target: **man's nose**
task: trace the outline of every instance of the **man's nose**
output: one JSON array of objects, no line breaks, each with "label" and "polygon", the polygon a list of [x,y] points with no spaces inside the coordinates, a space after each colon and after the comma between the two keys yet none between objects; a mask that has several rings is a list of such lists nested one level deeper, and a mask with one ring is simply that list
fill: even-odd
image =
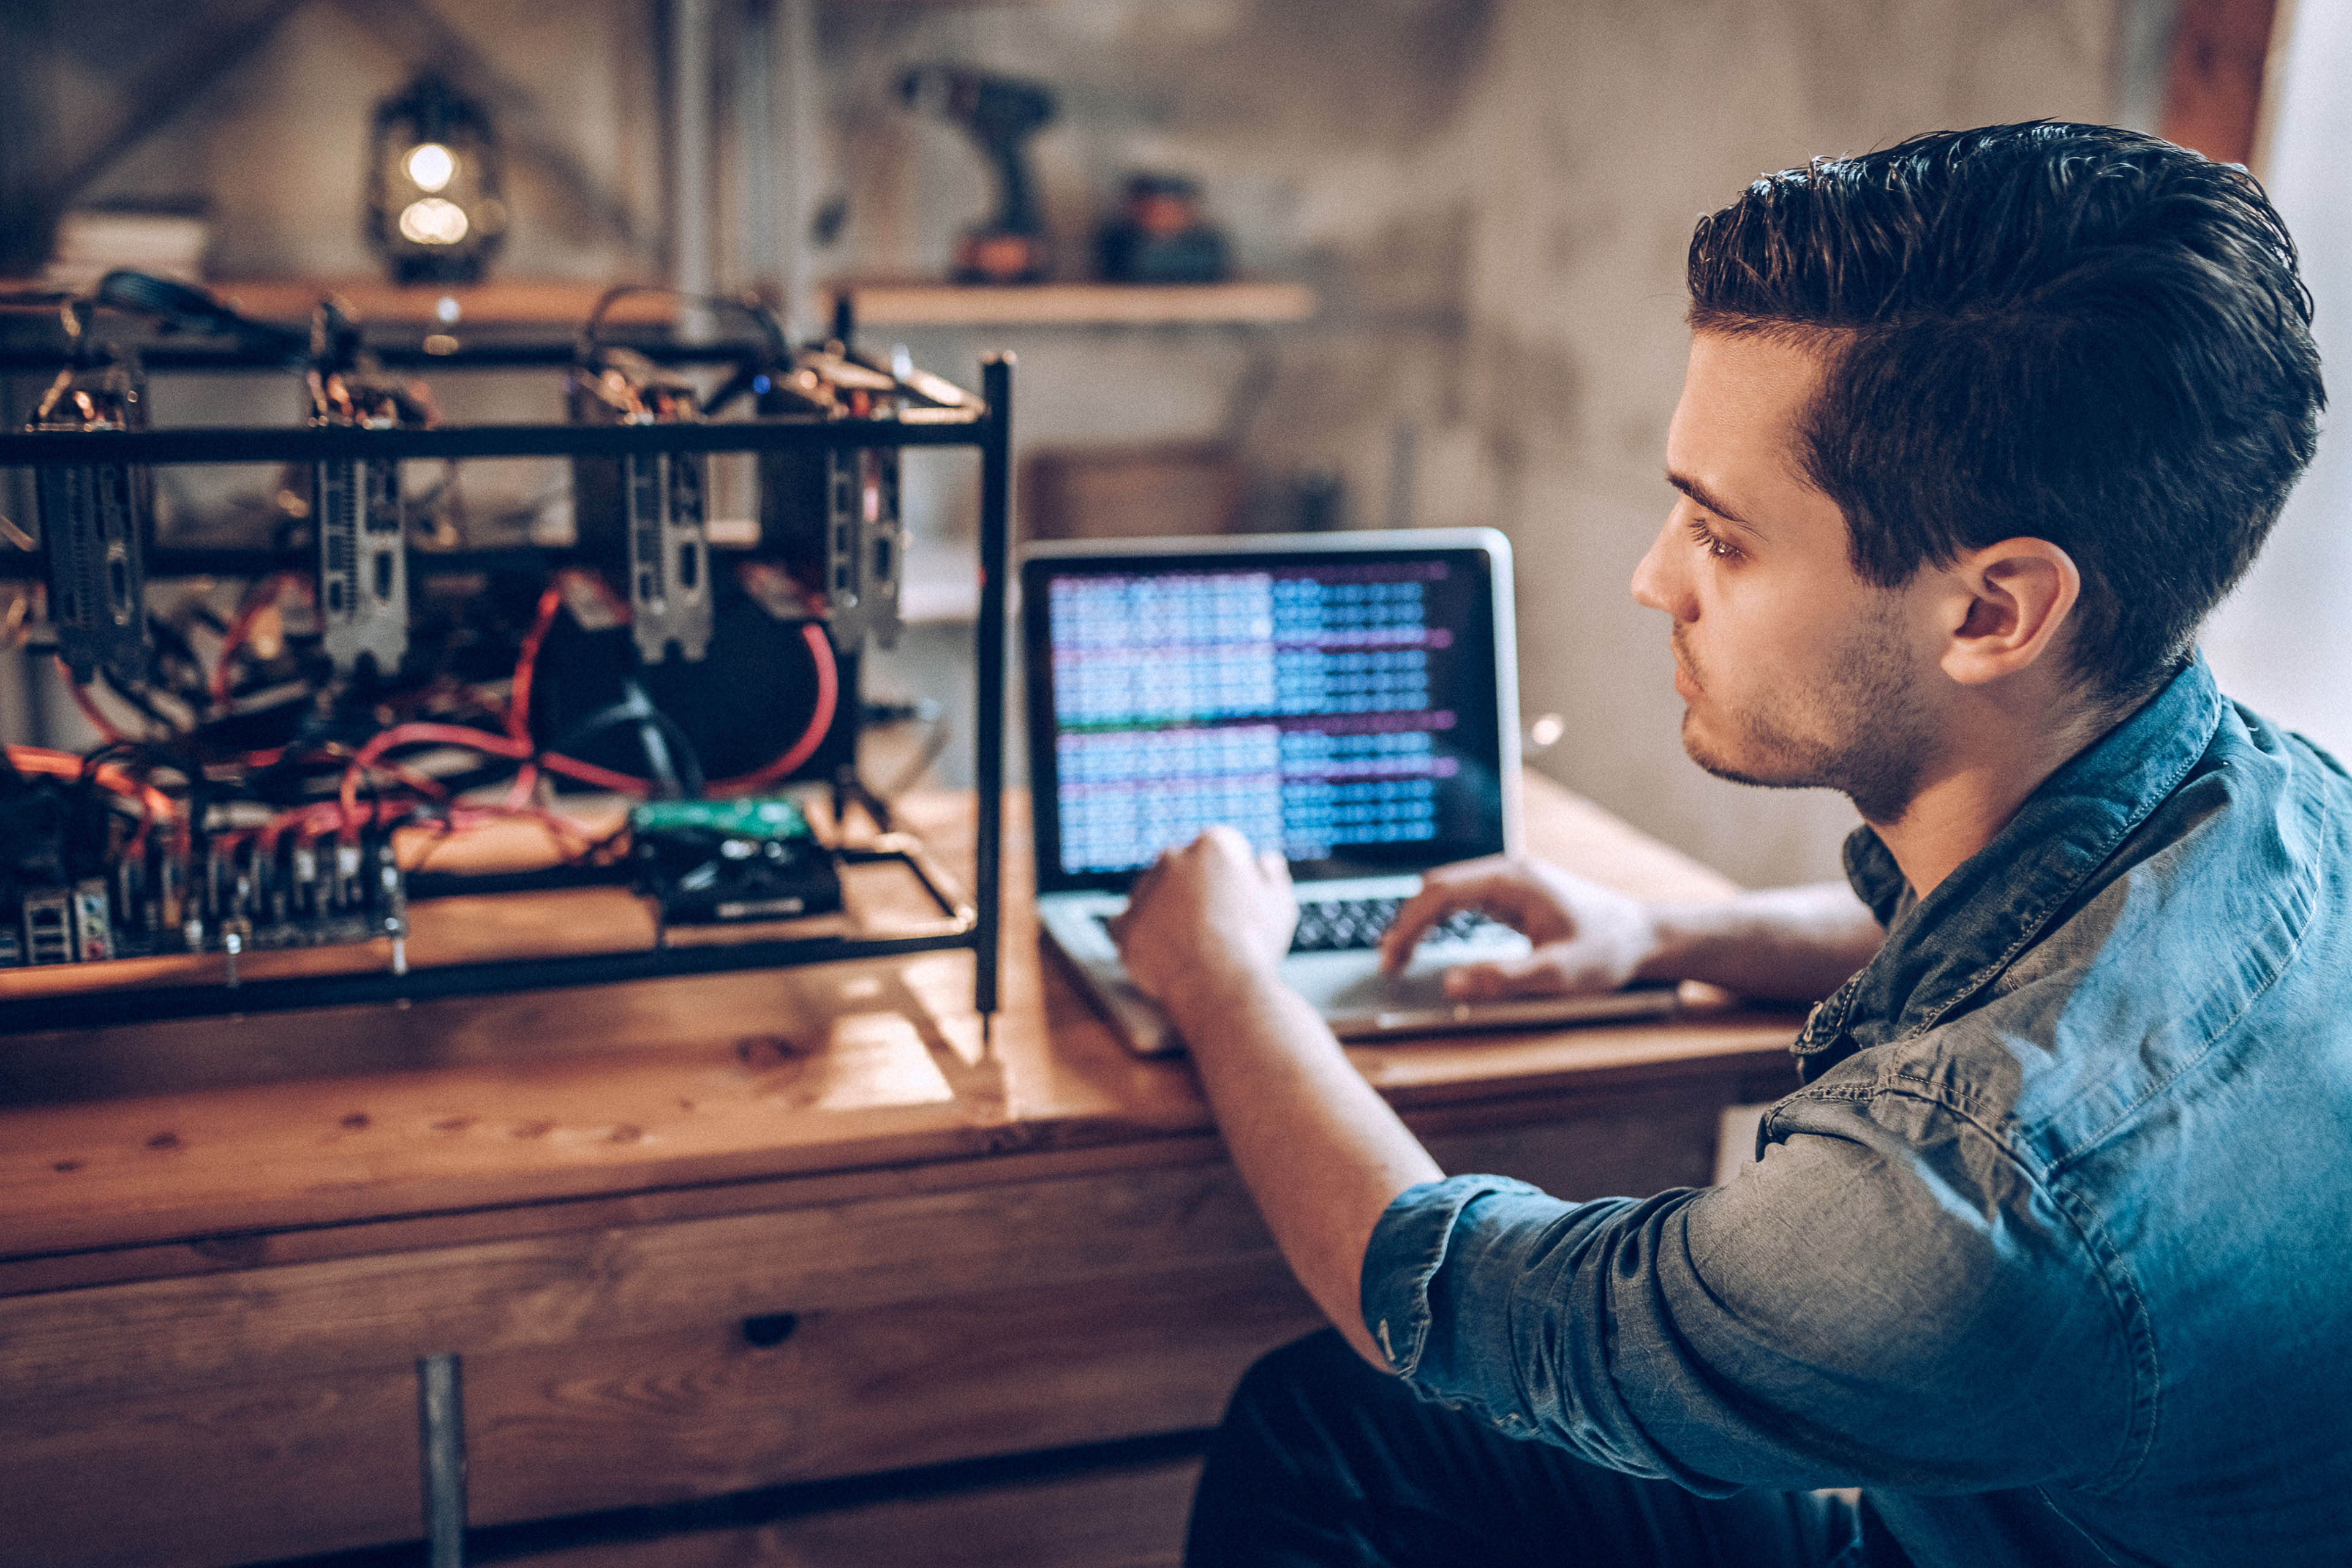
[{"label": "man's nose", "polygon": [[1643,606],[1664,613],[1680,621],[1694,618],[1686,613],[1689,588],[1674,565],[1671,546],[1675,527],[1675,519],[1670,515],[1634,572],[1629,587],[1633,597]]}]

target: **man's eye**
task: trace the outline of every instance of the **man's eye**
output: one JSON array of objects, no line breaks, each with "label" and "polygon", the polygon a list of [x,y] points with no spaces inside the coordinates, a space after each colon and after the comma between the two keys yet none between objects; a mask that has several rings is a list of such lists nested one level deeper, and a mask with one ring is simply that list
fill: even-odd
[{"label": "man's eye", "polygon": [[1708,528],[1703,519],[1694,517],[1687,525],[1694,541],[1714,559],[1727,561],[1738,558],[1740,552]]}]

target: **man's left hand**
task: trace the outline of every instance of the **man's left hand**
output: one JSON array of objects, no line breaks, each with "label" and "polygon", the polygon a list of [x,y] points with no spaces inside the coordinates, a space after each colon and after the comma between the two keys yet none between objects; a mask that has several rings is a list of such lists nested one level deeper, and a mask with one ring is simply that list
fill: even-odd
[{"label": "man's left hand", "polygon": [[1275,965],[1287,950],[1299,915],[1286,862],[1276,849],[1254,855],[1244,838],[1229,826],[1212,826],[1183,849],[1164,852],[1131,886],[1128,909],[1108,924],[1129,975],[1143,993],[1166,1005],[1191,989],[1208,989],[1240,979],[1271,978]]}]

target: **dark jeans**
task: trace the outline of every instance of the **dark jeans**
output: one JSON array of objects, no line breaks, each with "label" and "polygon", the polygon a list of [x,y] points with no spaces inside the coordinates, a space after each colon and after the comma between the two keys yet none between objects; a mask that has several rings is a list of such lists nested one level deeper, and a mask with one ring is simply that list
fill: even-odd
[{"label": "dark jeans", "polygon": [[1268,1354],[1245,1375],[1212,1444],[1195,1498],[1185,1556],[1191,1568],[1438,1568],[1450,1564],[1561,1568],[1854,1568],[1902,1560],[1879,1549],[1882,1531],[1849,1502],[1822,1493],[1748,1491],[1715,1500],[1664,1481],[1636,1479],[1593,1466],[1554,1446],[1507,1437],[1478,1419],[1416,1397],[1402,1383],[1366,1365],[1335,1331],[1326,1331]]}]

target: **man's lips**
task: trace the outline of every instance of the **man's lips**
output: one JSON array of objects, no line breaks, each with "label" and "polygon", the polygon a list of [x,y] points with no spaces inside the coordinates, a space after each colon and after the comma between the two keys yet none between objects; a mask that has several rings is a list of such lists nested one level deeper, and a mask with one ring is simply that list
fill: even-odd
[{"label": "man's lips", "polygon": [[1675,668],[1675,687],[1678,694],[1687,700],[1695,700],[1703,690],[1702,685],[1692,672],[1690,662],[1684,648],[1681,629],[1678,626],[1670,644]]}]

